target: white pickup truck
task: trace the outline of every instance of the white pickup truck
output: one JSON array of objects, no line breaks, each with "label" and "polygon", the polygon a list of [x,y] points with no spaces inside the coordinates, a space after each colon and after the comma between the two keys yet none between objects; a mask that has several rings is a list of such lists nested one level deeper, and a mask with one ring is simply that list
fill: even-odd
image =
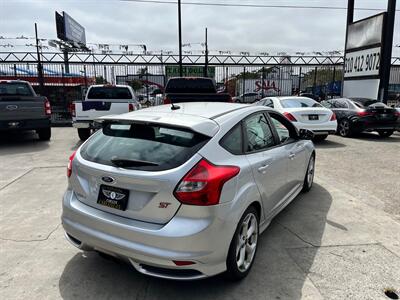
[{"label": "white pickup truck", "polygon": [[98,129],[98,125],[93,121],[98,118],[107,115],[116,115],[140,109],[141,105],[137,100],[131,87],[126,85],[91,85],[86,94],[84,101],[76,101],[72,103],[71,110],[73,123],[73,127],[77,128],[79,137],[83,141],[87,139],[94,130]]}]

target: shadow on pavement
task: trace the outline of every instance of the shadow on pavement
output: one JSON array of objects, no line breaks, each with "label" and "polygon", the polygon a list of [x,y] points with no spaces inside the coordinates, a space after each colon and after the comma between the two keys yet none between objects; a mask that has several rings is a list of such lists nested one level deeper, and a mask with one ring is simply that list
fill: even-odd
[{"label": "shadow on pavement", "polygon": [[400,142],[400,137],[398,134],[394,133],[392,136],[384,138],[385,137],[380,137],[378,134],[374,133],[367,132],[363,132],[353,137],[353,138],[367,141],[376,142],[394,142],[392,143]]},{"label": "shadow on pavement", "polygon": [[33,152],[37,152],[45,150],[49,147],[49,142],[39,140],[37,134],[33,131],[24,131],[20,132],[0,132],[0,151],[2,155],[13,154],[29,153]]},{"label": "shadow on pavement", "polygon": [[337,142],[330,140],[323,140],[325,141],[314,142],[314,144],[317,149],[320,148],[328,148],[326,149],[333,148],[341,148],[346,147],[346,145],[342,143]]},{"label": "shadow on pavement", "polygon": [[[199,281],[185,282],[171,281],[148,277],[140,274],[127,264],[104,259],[95,253],[78,253],[66,265],[59,282],[59,290],[63,299],[122,299],[126,298],[143,299],[202,299],[300,299],[305,292],[308,297],[319,296],[318,292],[307,277],[308,272],[312,265],[317,251],[320,244],[327,220],[327,214],[331,205],[332,199],[329,193],[321,186],[315,185],[309,193],[298,196],[272,223],[259,239],[259,247],[254,265],[248,277],[239,282],[228,282],[222,275]],[[304,257],[298,250],[307,249]],[[301,260],[301,270],[298,265],[297,260]]]}]

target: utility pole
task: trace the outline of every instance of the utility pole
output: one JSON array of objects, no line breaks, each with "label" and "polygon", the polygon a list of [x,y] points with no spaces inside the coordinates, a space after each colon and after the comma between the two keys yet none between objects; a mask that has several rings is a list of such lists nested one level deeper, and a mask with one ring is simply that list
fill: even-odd
[{"label": "utility pole", "polygon": [[205,31],[205,64],[204,73],[204,77],[208,77],[208,30],[206,26]]},{"label": "utility pole", "polygon": [[180,77],[183,77],[182,57],[182,36],[181,17],[181,0],[178,0],[178,26],[179,44],[179,71]]},{"label": "utility pole", "polygon": [[43,95],[44,91],[44,84],[43,71],[42,62],[41,64],[40,50],[37,27],[37,23],[35,23],[35,31],[36,43],[37,55],[37,59],[38,65],[37,63],[38,74],[38,78],[40,90],[40,94]]},{"label": "utility pole", "polygon": [[390,78],[391,62],[393,39],[396,9],[396,0],[388,0],[387,12],[386,23],[386,27],[384,31],[385,32],[383,38],[384,38],[383,51],[381,61],[382,61],[381,68],[381,80],[379,96],[379,100],[387,104],[388,96],[388,91]]}]

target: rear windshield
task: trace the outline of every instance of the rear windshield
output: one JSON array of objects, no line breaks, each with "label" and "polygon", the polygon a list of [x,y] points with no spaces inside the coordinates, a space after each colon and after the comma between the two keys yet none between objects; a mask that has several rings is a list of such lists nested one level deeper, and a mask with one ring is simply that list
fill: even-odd
[{"label": "rear windshield", "polygon": [[108,100],[115,99],[132,99],[132,96],[128,88],[120,87],[93,87],[89,89],[88,95],[87,99],[110,99]]},{"label": "rear windshield", "polygon": [[124,167],[122,168],[152,171],[160,171],[174,168],[182,164],[192,157],[210,138],[194,132],[177,128],[155,125],[133,124],[107,124],[97,133],[82,147],[81,152],[82,157],[86,160],[106,165]]},{"label": "rear windshield", "polygon": [[176,78],[174,79],[170,79],[167,84],[165,92],[168,93],[216,93],[216,88],[214,84],[213,80],[209,79],[195,78]]},{"label": "rear windshield", "polygon": [[298,97],[300,98],[284,99],[282,99],[281,102],[282,107],[285,108],[298,108],[317,107],[323,107],[319,103],[312,99],[308,98],[302,98]]},{"label": "rear windshield", "polygon": [[0,83],[0,96],[34,96],[33,92],[31,88],[28,84],[24,83]]}]

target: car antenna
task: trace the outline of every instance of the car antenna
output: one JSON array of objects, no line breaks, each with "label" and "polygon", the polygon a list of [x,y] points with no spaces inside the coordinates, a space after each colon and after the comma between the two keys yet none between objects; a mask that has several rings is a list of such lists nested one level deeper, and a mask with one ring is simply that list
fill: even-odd
[{"label": "car antenna", "polygon": [[171,110],[179,110],[180,108],[180,106],[176,105],[171,101]]}]

